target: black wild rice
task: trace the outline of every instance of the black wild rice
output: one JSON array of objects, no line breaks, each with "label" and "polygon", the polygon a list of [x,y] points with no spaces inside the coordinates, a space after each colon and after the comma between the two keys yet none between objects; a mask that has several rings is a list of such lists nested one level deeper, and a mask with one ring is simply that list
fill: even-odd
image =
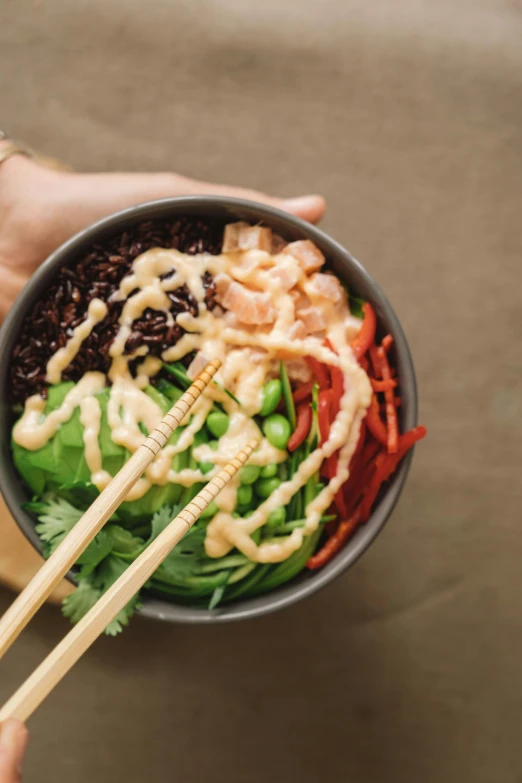
[{"label": "black wild rice", "polygon": [[[10,371],[12,403],[20,403],[33,393],[46,393],[45,371],[48,360],[59,348],[63,347],[75,328],[85,319],[89,302],[97,296],[107,303],[109,310],[107,317],[94,328],[74,360],[62,374],[63,379],[77,381],[88,370],[97,370],[106,373],[110,367],[109,349],[118,329],[118,320],[124,303],[109,301],[136,257],[152,247],[174,248],[189,254],[204,252],[218,254],[221,248],[223,224],[205,222],[188,218],[182,218],[175,221],[150,221],[144,222],[101,245],[95,245],[78,261],[60,269],[53,283],[44,295],[35,305],[24,321],[17,344],[12,355]],[[132,332],[125,346],[126,353],[132,353],[141,345],[147,345],[150,354],[158,356],[179,339],[184,331],[176,324],[167,326],[165,313],[148,309],[133,323]],[[174,316],[185,310],[197,316],[197,304],[184,285],[168,294],[172,304],[170,310]],[[210,275],[206,274],[203,280],[206,291],[205,302],[211,310],[215,304],[215,290]]]}]

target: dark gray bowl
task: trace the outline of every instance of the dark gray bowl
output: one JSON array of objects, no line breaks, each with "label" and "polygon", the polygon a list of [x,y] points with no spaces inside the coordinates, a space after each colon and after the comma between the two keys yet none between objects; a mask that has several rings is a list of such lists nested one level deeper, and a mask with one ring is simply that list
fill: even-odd
[{"label": "dark gray bowl", "polygon": [[[30,542],[41,552],[41,546],[34,528],[34,518],[20,507],[29,498],[12,464],[10,449],[10,434],[12,418],[8,403],[8,370],[11,353],[15,345],[24,318],[50,283],[59,267],[80,257],[89,246],[121,232],[131,225],[146,219],[159,218],[173,218],[184,215],[210,220],[262,222],[288,240],[309,238],[321,249],[335,273],[349,285],[351,290],[372,303],[376,310],[381,330],[392,333],[395,343],[395,355],[403,403],[400,414],[402,431],[412,428],[417,422],[417,395],[413,363],[403,330],[388,300],[364,268],[341,246],[318,229],[277,209],[238,199],[195,196],[160,200],[128,209],[102,220],[78,234],[53,253],[30,280],[14,304],[0,332],[0,489],[15,520]],[[255,617],[288,606],[325,586],[353,564],[375,539],[390,515],[404,486],[412,456],[410,451],[392,478],[367,524],[360,528],[338,556],[322,570],[315,572],[305,571],[291,582],[267,594],[211,611],[191,607],[147,597],[141,613],[158,619],[188,623],[211,623]]]}]

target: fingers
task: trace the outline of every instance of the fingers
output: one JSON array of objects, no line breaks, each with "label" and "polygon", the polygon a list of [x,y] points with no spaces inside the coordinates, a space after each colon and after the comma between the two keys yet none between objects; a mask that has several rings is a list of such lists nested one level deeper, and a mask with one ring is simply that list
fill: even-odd
[{"label": "fingers", "polygon": [[272,197],[261,192],[238,187],[226,186],[192,180],[186,180],[187,186],[194,195],[220,195],[245,199],[276,207],[295,215],[311,223],[318,223],[325,213],[326,205],[325,199],[319,195],[307,195],[286,199]]},{"label": "fingers", "polygon": [[203,182],[172,174],[114,174],[65,175],[73,189],[73,193],[69,194],[67,216],[76,227],[81,223],[85,225],[118,210],[148,201],[168,197],[190,195],[218,195],[242,198],[274,206],[313,223],[318,222],[324,214],[326,207],[324,197],[317,195],[311,195],[288,199],[276,198],[257,191],[234,187]]},{"label": "fingers", "polygon": [[4,722],[0,728],[0,783],[21,783],[21,768],[28,739],[28,732],[24,724],[16,720],[11,719]]}]

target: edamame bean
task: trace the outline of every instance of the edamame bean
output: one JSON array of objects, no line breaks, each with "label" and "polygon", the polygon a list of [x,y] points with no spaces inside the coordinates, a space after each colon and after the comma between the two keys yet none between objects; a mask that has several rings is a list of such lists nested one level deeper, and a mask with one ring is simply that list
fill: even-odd
[{"label": "edamame bean", "polygon": [[278,474],[278,465],[275,463],[271,463],[261,468],[260,475],[261,478],[272,478]]},{"label": "edamame bean", "polygon": [[282,387],[280,379],[274,379],[267,382],[264,386],[262,392],[262,405],[259,414],[264,417],[265,417],[273,413],[279,404],[282,396]]},{"label": "edamame bean", "polygon": [[259,467],[255,465],[245,465],[239,472],[239,480],[241,485],[250,485],[254,483],[260,476],[261,471]]},{"label": "edamame bean", "polygon": [[249,506],[252,502],[253,492],[251,485],[239,485],[237,492],[237,503],[239,507]]},{"label": "edamame bean", "polygon": [[203,462],[199,462],[199,470],[205,475],[211,471],[214,467],[214,463],[206,461],[201,461]]},{"label": "edamame bean", "polygon": [[287,418],[280,414],[272,414],[263,421],[263,432],[270,444],[279,449],[285,449],[291,434],[291,425]]},{"label": "edamame bean", "polygon": [[210,440],[207,445],[211,448],[214,452],[218,450],[219,446],[219,441],[217,440]]},{"label": "edamame bean", "polygon": [[285,523],[286,519],[286,509],[283,507],[279,507],[270,514],[268,518],[266,523],[267,527],[271,528],[275,528]]},{"label": "edamame bean", "polygon": [[226,434],[229,426],[229,420],[228,415],[220,411],[212,411],[207,418],[206,425],[209,430],[216,438],[220,438]]},{"label": "edamame bean", "polygon": [[255,487],[256,494],[261,498],[265,499],[269,497],[275,490],[277,490],[281,483],[281,480],[277,477],[271,477],[273,478],[260,479],[256,482]]}]

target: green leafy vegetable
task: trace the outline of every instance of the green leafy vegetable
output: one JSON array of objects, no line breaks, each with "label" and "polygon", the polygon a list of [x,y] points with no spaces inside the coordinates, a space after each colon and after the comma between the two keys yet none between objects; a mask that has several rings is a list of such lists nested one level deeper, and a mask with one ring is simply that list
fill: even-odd
[{"label": "green leafy vegetable", "polygon": [[355,296],[349,294],[349,305],[352,316],[363,319],[364,315],[362,308],[365,303],[365,300]]}]

